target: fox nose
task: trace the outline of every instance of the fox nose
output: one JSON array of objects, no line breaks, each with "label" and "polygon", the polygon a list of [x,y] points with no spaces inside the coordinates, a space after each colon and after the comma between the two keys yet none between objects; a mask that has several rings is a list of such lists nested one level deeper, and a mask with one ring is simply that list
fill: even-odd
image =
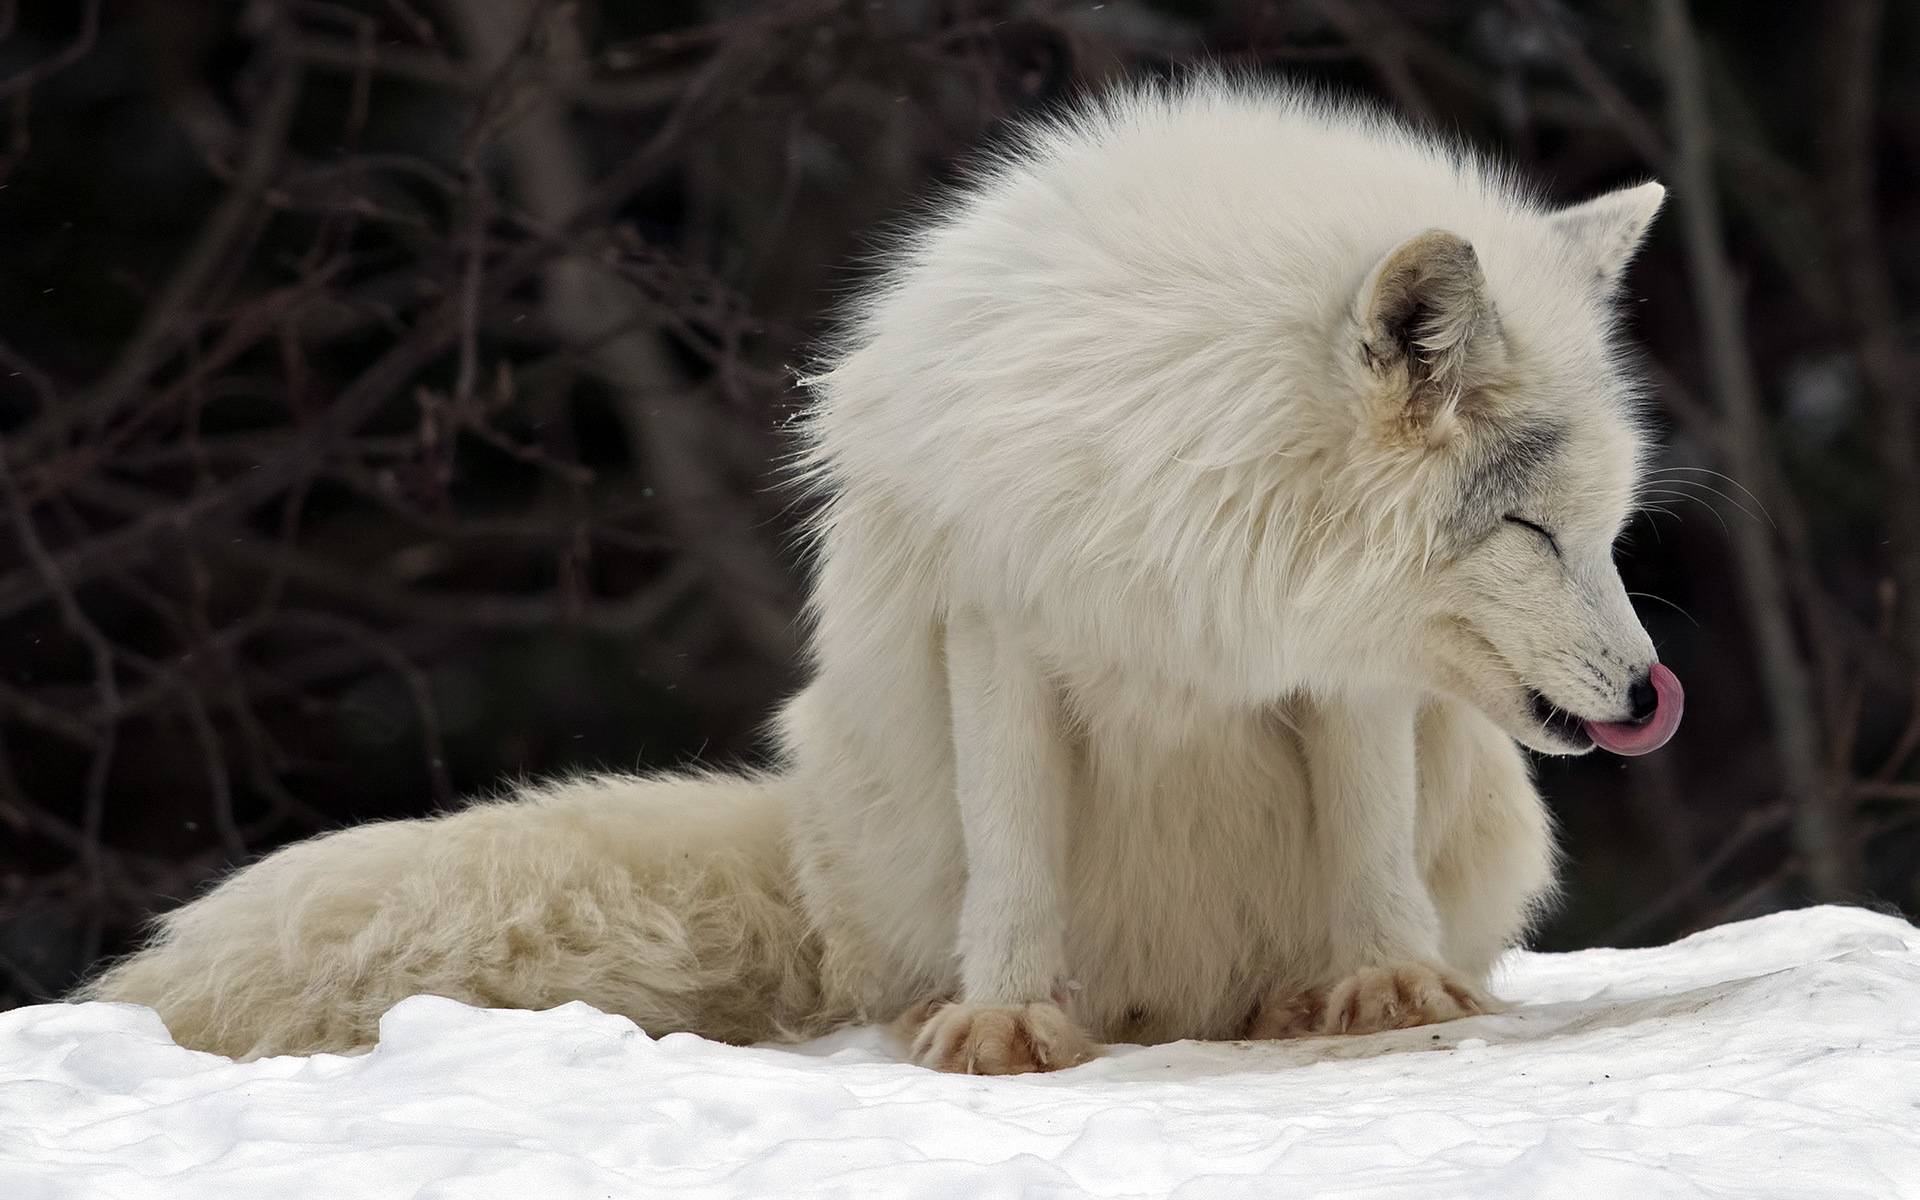
[{"label": "fox nose", "polygon": [[1644,722],[1653,716],[1659,706],[1659,697],[1649,675],[1641,677],[1633,682],[1628,691],[1628,700],[1631,711],[1630,719],[1635,722]]}]

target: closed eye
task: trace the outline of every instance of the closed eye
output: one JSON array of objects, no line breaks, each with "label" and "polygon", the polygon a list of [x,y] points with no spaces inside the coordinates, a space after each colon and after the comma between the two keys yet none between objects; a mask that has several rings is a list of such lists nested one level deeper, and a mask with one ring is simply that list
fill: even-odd
[{"label": "closed eye", "polygon": [[1512,514],[1507,514],[1504,520],[1530,530],[1541,537],[1556,558],[1561,557],[1561,551],[1554,534],[1544,527],[1534,522]]}]

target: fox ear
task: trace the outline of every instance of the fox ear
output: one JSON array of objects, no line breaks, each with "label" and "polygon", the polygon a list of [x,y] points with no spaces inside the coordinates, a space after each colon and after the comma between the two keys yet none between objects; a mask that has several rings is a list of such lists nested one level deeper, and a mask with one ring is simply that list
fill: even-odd
[{"label": "fox ear", "polygon": [[1406,422],[1430,434],[1441,433],[1464,401],[1489,380],[1506,359],[1506,344],[1475,251],[1467,241],[1452,233],[1434,229],[1413,237],[1390,252],[1375,266],[1359,293],[1356,315],[1362,357]]},{"label": "fox ear", "polygon": [[1616,282],[1640,244],[1663,203],[1667,190],[1655,181],[1634,187],[1620,189],[1551,215],[1548,223],[1572,246],[1606,288]]}]

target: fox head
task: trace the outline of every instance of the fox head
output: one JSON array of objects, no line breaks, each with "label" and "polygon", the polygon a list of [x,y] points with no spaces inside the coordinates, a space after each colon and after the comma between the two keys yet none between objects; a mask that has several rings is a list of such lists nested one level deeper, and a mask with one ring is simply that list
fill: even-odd
[{"label": "fox head", "polygon": [[1354,298],[1345,337],[1336,341],[1361,418],[1343,480],[1395,495],[1396,517],[1420,529],[1426,544],[1407,622],[1420,630],[1421,665],[1432,685],[1468,700],[1523,744],[1546,753],[1580,753],[1597,744],[1622,753],[1642,753],[1664,743],[1678,723],[1681,692],[1634,613],[1612,559],[1612,547],[1632,508],[1646,451],[1631,392],[1611,344],[1611,292],[1663,200],[1664,189],[1651,182],[1538,218],[1545,227],[1501,247],[1513,260],[1490,262],[1465,238],[1443,229],[1420,233],[1394,248],[1372,268]]}]

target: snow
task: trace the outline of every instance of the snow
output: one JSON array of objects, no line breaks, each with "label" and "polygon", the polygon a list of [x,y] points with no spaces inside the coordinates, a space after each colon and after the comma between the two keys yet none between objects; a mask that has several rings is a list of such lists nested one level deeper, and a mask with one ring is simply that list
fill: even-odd
[{"label": "snow", "polygon": [[1104,1059],[1054,1075],[991,1079],[946,1076],[902,1064],[878,1030],[851,1030],[800,1048],[734,1048],[679,1034],[651,1040],[627,1021],[574,1003],[545,1013],[475,1010],[435,996],[406,1000],[385,1017],[380,1047],[365,1057],[278,1058],[243,1064],[175,1047],[151,1011],[127,1004],[47,1005],[0,1014],[0,1196],[12,1200],[147,1198],[622,1197],[1262,1197],[1920,1197],[1920,930],[1890,916],[1832,907],[1788,912],[1711,930],[1664,948],[1510,955],[1495,982],[1515,1011],[1404,1032],[1287,1043],[1198,1043],[1114,1048]]}]

